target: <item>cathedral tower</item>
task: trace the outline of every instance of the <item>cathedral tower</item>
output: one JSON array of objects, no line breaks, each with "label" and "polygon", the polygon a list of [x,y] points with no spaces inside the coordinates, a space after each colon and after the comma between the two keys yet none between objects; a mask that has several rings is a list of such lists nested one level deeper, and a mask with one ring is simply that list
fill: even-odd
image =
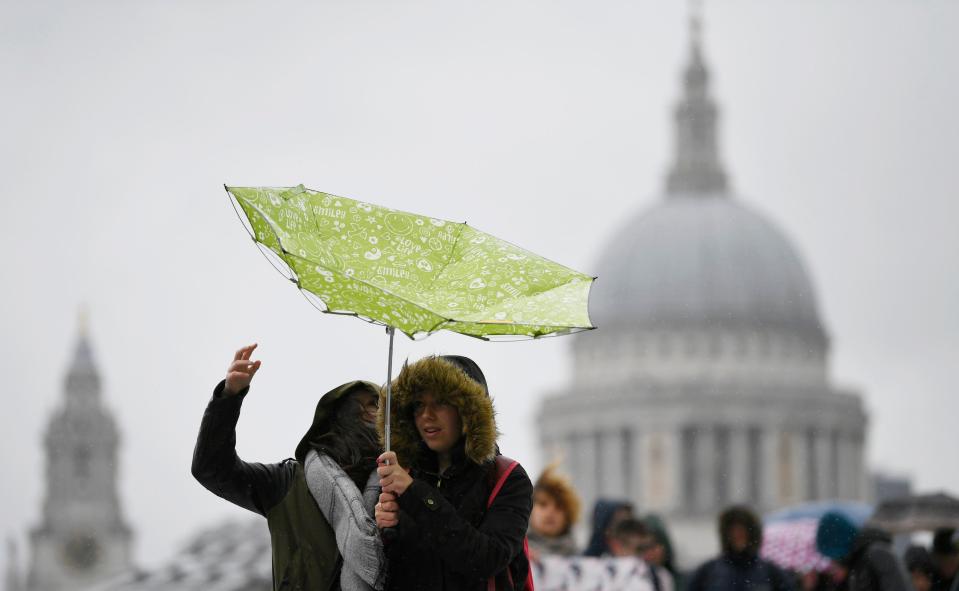
[{"label": "cathedral tower", "polygon": [[62,403],[53,413],[44,438],[46,461],[46,483],[41,522],[30,534],[31,560],[26,587],[31,591],[53,591],[76,588],[110,577],[131,567],[131,531],[122,516],[117,484],[118,431],[111,413],[102,405],[101,382],[84,322],[82,320],[72,362],[66,376]]}]

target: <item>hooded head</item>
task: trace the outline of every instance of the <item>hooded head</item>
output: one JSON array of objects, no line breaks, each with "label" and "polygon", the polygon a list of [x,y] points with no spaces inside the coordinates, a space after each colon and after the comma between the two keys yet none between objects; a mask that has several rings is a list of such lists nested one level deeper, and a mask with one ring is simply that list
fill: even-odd
[{"label": "hooded head", "polygon": [[620,500],[599,499],[594,505],[593,518],[593,527],[590,539],[584,555],[595,557],[599,557],[610,553],[607,539],[612,530],[619,521],[632,516],[633,508],[629,502]]},{"label": "hooded head", "polygon": [[[457,410],[462,425],[460,441],[467,460],[482,465],[493,460],[497,453],[496,440],[498,435],[493,405],[488,393],[485,377],[477,364],[468,358],[459,356],[430,356],[404,366],[392,384],[391,433],[391,447],[396,452],[399,464],[405,467],[421,467],[428,449],[423,442],[414,421],[414,408],[420,396],[426,393],[432,394],[434,402],[449,405]],[[385,390],[380,393],[380,412],[377,420],[381,441],[385,440]]]},{"label": "hooded head", "polygon": [[860,530],[860,525],[849,516],[839,511],[829,511],[820,518],[816,534],[816,548],[819,553],[835,561],[843,561],[852,553],[857,536]]},{"label": "hooded head", "polygon": [[728,557],[739,557],[747,559],[751,559],[758,556],[762,541],[762,525],[756,514],[746,507],[740,506],[733,506],[723,511],[719,517],[719,532],[723,553]]},{"label": "hooded head", "polygon": [[317,403],[312,424],[296,447],[295,457],[302,465],[308,452],[313,449],[327,453],[361,488],[370,472],[375,468],[375,461],[379,451],[379,446],[374,429],[365,423],[361,415],[363,411],[355,394],[369,393],[379,397],[379,387],[368,381],[353,381],[342,385],[324,394]]}]

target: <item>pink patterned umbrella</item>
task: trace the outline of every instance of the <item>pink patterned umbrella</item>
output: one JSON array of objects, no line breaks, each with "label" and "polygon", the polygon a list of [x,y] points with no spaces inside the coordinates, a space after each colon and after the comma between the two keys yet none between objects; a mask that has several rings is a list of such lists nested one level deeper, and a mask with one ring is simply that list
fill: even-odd
[{"label": "pink patterned umbrella", "polygon": [[811,571],[824,572],[828,570],[830,565],[830,560],[817,552],[815,540],[819,520],[814,518],[809,518],[771,523],[764,526],[763,543],[760,554],[764,558],[785,569],[801,573]]}]

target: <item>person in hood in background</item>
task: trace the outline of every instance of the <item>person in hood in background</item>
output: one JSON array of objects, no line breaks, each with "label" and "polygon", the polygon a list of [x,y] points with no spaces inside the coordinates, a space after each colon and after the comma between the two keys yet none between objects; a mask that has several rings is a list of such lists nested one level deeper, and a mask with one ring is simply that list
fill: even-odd
[{"label": "person in hood in background", "polygon": [[537,480],[533,488],[533,506],[527,535],[529,542],[530,556],[532,560],[538,560],[540,556],[547,555],[570,556],[578,554],[572,532],[572,527],[577,523],[580,513],[580,500],[568,478],[558,473],[556,465],[549,465]]},{"label": "person in hood in background", "polygon": [[629,518],[633,518],[633,507],[628,501],[601,499],[594,504],[592,525],[593,525],[592,533],[588,544],[583,554],[584,556],[595,557],[610,556],[609,539],[614,529],[619,522]]},{"label": "person in hood in background", "polygon": [[380,449],[374,425],[380,389],[373,383],[361,381],[348,382],[322,396],[316,407],[313,423],[295,450],[295,458],[272,464],[246,463],[235,454],[236,427],[242,403],[262,362],[250,360],[255,344],[238,350],[224,380],[217,385],[203,416],[193,458],[192,474],[202,485],[221,498],[266,517],[271,535],[274,588],[325,589],[359,591],[383,588],[386,571],[382,543],[370,510],[378,495],[376,459]]},{"label": "person in hood in background", "polygon": [[820,518],[816,536],[816,548],[819,553],[834,561],[841,570],[847,572],[841,587],[847,591],[908,591],[912,590],[903,566],[892,550],[891,537],[880,530],[868,527],[862,527],[848,515],[838,511],[829,511]]},{"label": "person in hood in background", "polygon": [[762,544],[762,525],[757,516],[748,508],[736,506],[729,508],[722,512],[719,518],[719,532],[722,550],[720,556],[705,563],[696,570],[688,582],[687,591],[745,591],[752,590],[775,591],[791,591],[795,588],[792,579],[777,566],[759,556],[759,551]]},{"label": "person in hood in background", "polygon": [[494,410],[482,370],[470,359],[458,356],[431,356],[404,366],[392,385],[393,409],[385,409],[385,399],[378,423],[382,437],[386,410],[391,413],[393,451],[381,454],[379,471],[382,490],[376,509],[377,524],[394,532],[387,539],[388,574],[387,589],[477,591],[492,588],[509,590],[525,588],[531,570],[523,547],[532,505],[532,484],[524,469],[518,465],[510,472],[491,505],[486,507],[498,476],[496,458],[499,454]]},{"label": "person in hood in background", "polygon": [[938,575],[938,569],[927,549],[921,546],[910,546],[904,554],[903,558],[906,569],[910,576],[914,591],[931,591],[933,584],[937,579]]},{"label": "person in hood in background", "polygon": [[931,551],[931,558],[937,568],[937,575],[933,582],[932,591],[954,591],[959,590],[959,538],[955,529],[949,528],[942,528],[935,531]]},{"label": "person in hood in background", "polygon": [[656,543],[654,547],[646,554],[645,559],[652,564],[666,570],[672,577],[675,589],[682,589],[685,583],[675,565],[674,553],[672,543],[664,522],[657,514],[649,514],[644,517],[644,521],[649,529]]}]

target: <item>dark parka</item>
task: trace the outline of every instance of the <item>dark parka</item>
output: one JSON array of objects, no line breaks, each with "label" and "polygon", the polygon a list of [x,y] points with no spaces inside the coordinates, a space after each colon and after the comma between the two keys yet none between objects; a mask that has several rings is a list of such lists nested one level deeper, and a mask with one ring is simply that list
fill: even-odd
[{"label": "dark parka", "polygon": [[[475,363],[465,357],[426,357],[405,367],[393,383],[392,444],[400,465],[410,470],[413,482],[399,499],[400,514],[394,537],[387,537],[386,552],[389,564],[386,588],[402,590],[457,591],[486,590],[489,577],[495,577],[497,589],[524,589],[530,566],[523,549],[532,503],[532,484],[523,467],[517,466],[509,476],[489,510],[486,505],[495,477],[494,459],[498,454],[493,406],[486,389],[484,376]],[[413,417],[413,406],[418,394],[429,391],[437,402],[450,404],[458,410],[463,426],[463,436],[452,452],[452,465],[440,476],[436,454],[425,446],[416,429]],[[383,432],[383,415],[381,411],[379,428]],[[380,409],[386,408],[382,397]]]},{"label": "dark parka", "polygon": [[846,591],[913,591],[903,565],[893,551],[891,537],[881,530],[865,527],[857,534],[849,554],[840,562],[849,569],[845,584]]},{"label": "dark parka", "polygon": [[[719,521],[719,530],[723,554],[699,567],[692,576],[687,587],[687,591],[793,591],[794,585],[789,576],[774,564],[760,557],[759,552],[762,542],[762,525],[756,516],[749,510],[741,507],[735,507],[722,512]],[[731,546],[730,530],[736,524],[744,526],[748,534],[748,545],[745,550],[738,552]]]},{"label": "dark parka", "polygon": [[192,463],[192,475],[207,489],[224,499],[267,518],[272,544],[274,589],[326,590],[339,589],[339,572],[341,563],[334,532],[314,500],[307,486],[302,465],[309,448],[309,440],[329,430],[331,414],[337,402],[352,392],[363,388],[379,395],[379,388],[370,382],[354,381],[343,385],[325,394],[318,402],[312,424],[296,450],[296,457],[269,464],[244,462],[236,453],[236,426],[247,389],[235,395],[224,396],[224,381],[216,387],[203,415]]}]

